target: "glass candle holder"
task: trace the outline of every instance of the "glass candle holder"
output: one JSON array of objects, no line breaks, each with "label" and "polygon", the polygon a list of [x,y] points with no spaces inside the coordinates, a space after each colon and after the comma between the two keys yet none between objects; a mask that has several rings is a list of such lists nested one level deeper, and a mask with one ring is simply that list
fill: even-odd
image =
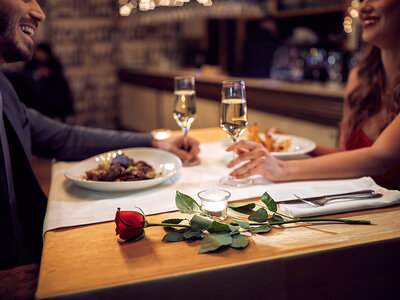
[{"label": "glass candle holder", "polygon": [[228,200],[231,195],[228,191],[221,189],[207,189],[198,193],[198,197],[200,198],[203,210],[210,214],[210,216],[218,219],[223,220],[227,217],[227,206]]}]

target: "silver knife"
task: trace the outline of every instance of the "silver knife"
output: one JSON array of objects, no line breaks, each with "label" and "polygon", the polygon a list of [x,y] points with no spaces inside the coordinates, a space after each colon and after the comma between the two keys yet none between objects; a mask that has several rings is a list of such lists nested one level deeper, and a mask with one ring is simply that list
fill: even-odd
[{"label": "silver knife", "polygon": [[[374,190],[361,190],[359,191],[358,191],[343,193],[325,195],[314,197],[302,197],[303,200],[310,201],[314,201],[323,200],[327,199],[340,197],[342,198],[347,197],[345,198],[358,197],[367,198],[377,196],[381,194],[376,194]],[[297,202],[301,202],[299,199],[295,198],[291,199],[283,200],[281,201],[277,200],[276,202],[277,204],[281,204]]]}]

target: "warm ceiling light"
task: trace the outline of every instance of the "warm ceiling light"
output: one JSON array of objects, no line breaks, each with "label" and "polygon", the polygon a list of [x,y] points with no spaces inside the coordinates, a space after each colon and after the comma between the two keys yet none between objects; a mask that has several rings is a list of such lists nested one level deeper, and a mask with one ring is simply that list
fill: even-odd
[{"label": "warm ceiling light", "polygon": [[124,5],[120,6],[119,12],[121,16],[129,16],[131,14],[132,8],[127,4],[122,4]]},{"label": "warm ceiling light", "polygon": [[350,13],[350,15],[354,18],[358,17],[359,15],[357,10],[353,9],[352,9]]},{"label": "warm ceiling light", "polygon": [[360,1],[358,0],[354,0],[352,1],[351,2],[351,7],[350,5],[347,9],[348,17],[347,15],[344,19],[343,26],[344,31],[349,34],[353,32],[353,23],[354,25],[353,19],[359,17],[359,15],[358,10],[360,5]]}]

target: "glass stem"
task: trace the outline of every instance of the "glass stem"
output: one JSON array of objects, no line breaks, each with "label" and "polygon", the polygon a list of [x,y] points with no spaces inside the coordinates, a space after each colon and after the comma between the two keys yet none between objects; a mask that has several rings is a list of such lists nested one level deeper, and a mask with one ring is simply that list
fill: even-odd
[{"label": "glass stem", "polygon": [[183,129],[182,127],[184,137],[184,141],[182,142],[184,142],[183,146],[185,151],[188,151],[187,138],[188,132],[188,128],[184,127]]},{"label": "glass stem", "polygon": [[[237,139],[233,137],[230,137],[230,138],[232,144],[238,141],[237,140]],[[232,151],[233,159],[237,158],[236,157],[236,155],[235,151]],[[236,178],[230,175],[231,176],[229,176],[231,180],[236,180]],[[237,167],[233,168],[236,169],[236,168]]]}]

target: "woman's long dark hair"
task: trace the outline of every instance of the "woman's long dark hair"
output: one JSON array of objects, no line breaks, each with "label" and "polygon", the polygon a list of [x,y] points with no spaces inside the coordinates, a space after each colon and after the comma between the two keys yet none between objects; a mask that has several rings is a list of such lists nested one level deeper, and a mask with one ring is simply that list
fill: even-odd
[{"label": "woman's long dark hair", "polygon": [[[342,126],[346,140],[352,131],[360,128],[367,119],[380,111],[383,105],[387,105],[387,123],[383,126],[382,130],[390,123],[399,112],[400,103],[400,68],[398,72],[397,71],[394,89],[388,94],[385,94],[388,90],[381,58],[381,49],[371,45],[366,45],[363,50],[363,54],[358,64],[358,74],[357,72],[358,81],[357,86],[349,93],[347,101],[350,108],[350,113],[348,118],[344,119]],[[388,97],[389,101],[383,101],[383,97]]]}]

